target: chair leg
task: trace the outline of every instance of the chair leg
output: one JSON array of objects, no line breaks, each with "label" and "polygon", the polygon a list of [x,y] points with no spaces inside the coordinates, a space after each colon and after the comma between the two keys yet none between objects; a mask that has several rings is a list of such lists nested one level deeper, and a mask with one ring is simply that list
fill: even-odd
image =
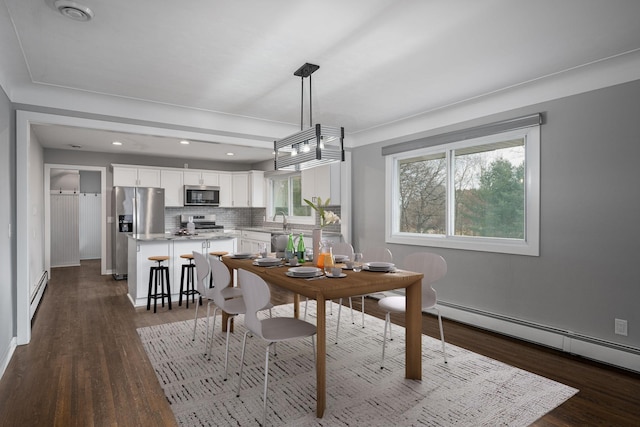
[{"label": "chair leg", "polygon": [[231,320],[233,316],[229,316],[227,320],[227,329],[226,338],[225,359],[225,372],[223,381],[227,381],[228,375],[228,364],[229,344],[230,332]]},{"label": "chair leg", "polygon": [[339,304],[337,322],[336,335],[335,340],[335,344],[338,344],[339,336],[340,320],[341,316],[342,298],[339,299]]},{"label": "chair leg", "polygon": [[251,333],[248,331],[244,333],[242,348],[240,370],[239,377],[237,393],[237,397],[240,397],[240,392],[242,379],[244,363],[244,359],[245,353],[247,336]]},{"label": "chair leg", "polygon": [[[211,329],[211,336],[210,341],[208,337],[209,331],[209,329],[207,329],[207,340],[209,344],[208,348],[208,352],[204,353],[209,355],[208,360],[211,360],[212,343],[213,343],[214,336],[215,330],[216,316],[218,309],[217,305],[214,309],[213,316],[213,325]],[[205,351],[206,349],[206,342],[205,344]]]},{"label": "chair leg", "polygon": [[145,309],[150,310],[151,293],[152,289],[153,277],[154,271],[154,267],[152,267],[150,268],[149,279],[148,289],[147,308]]},{"label": "chair leg", "polygon": [[440,315],[440,311],[438,309],[434,309],[437,311],[439,324],[442,347],[442,350],[444,358],[444,363],[447,363],[445,348],[445,343],[443,329],[442,320]]},{"label": "chair leg", "polygon": [[195,315],[194,322],[193,334],[192,341],[195,341],[196,330],[198,317],[198,305],[196,305]]},{"label": "chair leg", "polygon": [[390,314],[388,311],[385,316],[385,324],[383,338],[382,358],[381,361],[381,369],[385,369],[384,368],[385,348],[386,346],[387,326],[388,327],[390,323]]},{"label": "chair leg", "polygon": [[[181,272],[180,286],[179,295],[179,306],[182,306],[182,302],[184,291],[184,281],[185,271],[186,265],[182,265]],[[187,305],[188,303],[188,295],[187,297]]]},{"label": "chair leg", "polygon": [[307,316],[308,302],[308,298],[307,296],[305,303],[305,311],[303,319],[306,321]]},{"label": "chair leg", "polygon": [[[205,341],[204,352],[204,356],[207,356],[209,353],[209,357],[208,360],[210,360],[210,349],[207,352],[209,340],[209,329],[210,309],[211,303],[210,301],[207,305],[207,317],[205,333]],[[215,328],[215,308],[214,311],[214,324],[213,328]],[[212,338],[210,339],[213,339],[213,335],[212,333]]]},{"label": "chair leg", "polygon": [[263,412],[262,427],[266,426],[266,417],[267,401],[268,381],[269,359],[269,349],[271,345],[270,343],[266,348],[265,357],[265,378],[264,382],[263,403]]},{"label": "chair leg", "polygon": [[349,297],[349,304],[351,315],[352,324],[355,324],[354,319],[353,310],[352,299],[353,298]]},{"label": "chair leg", "polygon": [[362,321],[362,328],[366,327],[365,326],[365,305],[365,297],[363,294],[361,297],[361,303]]},{"label": "chair leg", "polygon": [[171,292],[170,282],[169,273],[169,268],[165,266],[165,273],[167,289],[167,293],[168,307],[170,311],[172,309]]}]

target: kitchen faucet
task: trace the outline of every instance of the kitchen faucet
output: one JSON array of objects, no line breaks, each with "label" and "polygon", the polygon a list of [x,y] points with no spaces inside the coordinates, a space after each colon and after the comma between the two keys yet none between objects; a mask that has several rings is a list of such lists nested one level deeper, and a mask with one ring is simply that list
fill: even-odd
[{"label": "kitchen faucet", "polygon": [[283,230],[287,230],[288,226],[286,217],[283,211],[276,211],[276,212],[272,220],[272,221],[276,221],[276,216],[277,218],[278,214],[282,215],[283,219],[283,223],[282,221],[283,226]]}]

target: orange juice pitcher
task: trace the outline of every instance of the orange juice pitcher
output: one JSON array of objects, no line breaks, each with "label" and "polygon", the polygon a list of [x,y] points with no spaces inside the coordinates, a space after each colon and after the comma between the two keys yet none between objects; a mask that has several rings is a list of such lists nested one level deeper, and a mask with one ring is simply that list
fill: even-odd
[{"label": "orange juice pitcher", "polygon": [[320,251],[319,255],[317,259],[317,263],[316,267],[323,269],[324,267],[324,260],[326,255],[332,255],[332,248],[329,242],[325,240],[323,240],[320,245]]}]

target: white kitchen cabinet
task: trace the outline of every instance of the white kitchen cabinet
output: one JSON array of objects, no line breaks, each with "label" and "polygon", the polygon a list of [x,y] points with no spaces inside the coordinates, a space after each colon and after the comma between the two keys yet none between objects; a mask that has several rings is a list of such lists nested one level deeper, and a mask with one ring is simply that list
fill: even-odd
[{"label": "white kitchen cabinet", "polygon": [[230,253],[236,252],[237,239],[233,237],[216,239],[212,238],[167,239],[141,240],[129,236],[128,243],[128,285],[130,298],[134,306],[138,307],[145,306],[147,301],[149,274],[150,266],[156,266],[157,262],[148,260],[148,256],[165,255],[169,256],[169,260],[162,264],[168,267],[172,301],[177,302],[179,298],[180,282],[182,270],[182,264],[190,262],[186,259],[180,258],[181,254],[189,254],[196,251],[206,254],[215,251],[226,251]]},{"label": "white kitchen cabinet", "polygon": [[161,180],[161,186],[165,191],[165,207],[181,207],[185,204],[183,203],[184,195],[183,172],[179,169],[163,169],[160,174]]},{"label": "white kitchen cabinet", "polygon": [[332,205],[340,205],[340,163],[336,162],[328,165],[324,165],[301,171],[301,190],[302,198],[317,203],[317,197],[320,197],[324,203],[329,197]]},{"label": "white kitchen cabinet", "polygon": [[165,255],[170,257],[169,264],[166,260],[162,265],[169,267],[169,273],[171,289],[171,293],[176,295],[179,290],[175,288],[174,273],[174,269],[171,260],[173,253],[173,242],[164,240],[162,241],[143,241],[135,239],[129,236],[128,241],[128,275],[127,280],[130,299],[136,307],[145,306],[147,302],[148,286],[149,281],[150,267],[159,265],[157,262],[149,260],[148,257]]},{"label": "white kitchen cabinet", "polygon": [[250,207],[249,178],[247,173],[233,173],[232,176],[232,207]]},{"label": "white kitchen cabinet", "polygon": [[250,195],[250,205],[253,207],[266,207],[265,198],[265,188],[264,171],[250,171],[248,175],[249,175]]},{"label": "white kitchen cabinet", "polygon": [[192,185],[215,186],[219,186],[219,173],[210,171],[198,170],[184,170],[183,174],[184,176],[184,185]]},{"label": "white kitchen cabinet", "polygon": [[247,172],[219,173],[220,185],[220,207],[265,207],[264,186],[264,171],[251,171]]},{"label": "white kitchen cabinet", "polygon": [[161,170],[158,168],[147,168],[133,167],[118,165],[119,166],[113,165],[113,186],[145,187],[161,187]]},{"label": "white kitchen cabinet", "polygon": [[232,184],[232,173],[219,173],[219,180],[220,194],[219,192],[220,200],[219,207],[233,207],[233,199],[232,195],[233,191]]}]

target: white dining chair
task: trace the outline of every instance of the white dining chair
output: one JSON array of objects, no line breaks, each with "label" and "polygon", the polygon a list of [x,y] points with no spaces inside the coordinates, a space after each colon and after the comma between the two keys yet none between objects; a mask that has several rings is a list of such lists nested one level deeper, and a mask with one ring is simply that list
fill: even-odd
[{"label": "white dining chair", "polygon": [[[447,264],[443,257],[434,253],[423,252],[411,254],[404,259],[404,269],[415,272],[423,273],[423,277],[421,286],[422,297],[422,301],[421,305],[423,310],[431,309],[436,311],[438,317],[444,362],[447,363],[442,322],[440,312],[437,308],[437,295],[432,286],[433,283],[445,276],[447,269]],[[387,332],[387,327],[389,330],[389,337],[392,341],[390,315],[392,313],[404,313],[406,309],[406,296],[390,296],[380,299],[378,302],[380,308],[386,312],[382,354],[381,369],[384,369],[384,362]]]},{"label": "white dining chair", "polygon": [[[214,303],[213,299],[212,280],[204,281],[207,277],[210,277],[210,265],[207,258],[206,258],[201,254],[199,263],[201,264],[199,269],[196,261],[196,288],[198,291],[207,302],[207,332],[208,330],[210,311],[210,305]],[[241,289],[232,287],[226,287],[221,291],[225,299],[237,298],[242,296],[242,292]],[[196,304],[192,342],[195,341],[198,313],[198,304]],[[205,357],[207,354],[207,343],[205,340]],[[196,256],[194,254],[194,261],[196,260]]]},{"label": "white dining chair", "polygon": [[239,378],[237,396],[240,396],[247,336],[251,334],[260,338],[267,342],[265,357],[265,364],[262,426],[266,426],[266,415],[270,350],[276,343],[301,338],[312,337],[314,361],[315,366],[315,345],[314,336],[317,331],[315,325],[292,317],[275,317],[262,320],[258,318],[257,313],[270,299],[270,288],[262,278],[246,270],[238,269],[238,281],[244,292],[244,298],[246,306],[246,311],[244,323],[247,328],[243,338],[240,373]]},{"label": "white dining chair", "polygon": [[[371,247],[363,251],[363,262],[393,262],[393,257],[391,251],[385,247]],[[361,295],[361,303],[362,325],[363,329],[365,326],[365,295]],[[340,323],[340,312],[342,304],[340,304],[338,314],[338,321],[336,333],[336,344],[338,343],[338,339]],[[351,297],[350,296],[349,302],[352,312],[352,324],[355,324],[353,320],[353,313]]]},{"label": "white dining chair", "polygon": [[[205,341],[204,354],[206,357],[207,353],[207,344],[209,325],[210,311],[210,307],[213,302],[213,289],[209,286],[209,280],[206,279],[210,276],[210,266],[206,258],[201,254],[193,251],[194,260],[196,267],[196,288],[203,300],[207,302],[207,317]],[[196,304],[192,341],[195,341],[197,326],[199,304]]]}]

